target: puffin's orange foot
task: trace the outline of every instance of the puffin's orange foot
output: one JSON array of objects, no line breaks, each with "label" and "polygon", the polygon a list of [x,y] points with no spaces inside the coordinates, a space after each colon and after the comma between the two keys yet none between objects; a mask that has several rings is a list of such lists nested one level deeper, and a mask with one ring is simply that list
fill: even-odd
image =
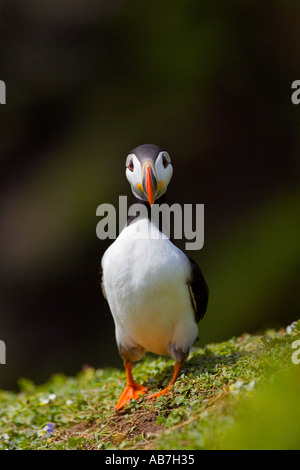
[{"label": "puffin's orange foot", "polygon": [[152,399],[157,398],[163,395],[164,395],[171,389],[172,385],[168,385],[167,387],[159,392],[158,392],[147,397],[147,399]]},{"label": "puffin's orange foot", "polygon": [[148,388],[144,386],[143,386],[136,383],[130,385],[126,385],[126,386],[120,397],[116,406],[115,409],[117,411],[121,409],[132,399],[138,399],[140,395],[141,395],[145,394],[148,390]]}]

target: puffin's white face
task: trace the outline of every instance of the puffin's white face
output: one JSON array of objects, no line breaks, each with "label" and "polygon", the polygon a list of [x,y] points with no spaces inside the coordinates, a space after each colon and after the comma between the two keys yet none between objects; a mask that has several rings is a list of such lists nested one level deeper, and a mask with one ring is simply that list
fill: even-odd
[{"label": "puffin's white face", "polygon": [[136,155],[132,153],[128,155],[126,162],[126,176],[131,186],[132,191],[136,197],[142,200],[147,201],[152,205],[157,199],[165,193],[172,176],[173,170],[169,154],[165,151],[161,151],[158,155],[154,163],[151,159],[145,159],[142,164],[136,156]]}]

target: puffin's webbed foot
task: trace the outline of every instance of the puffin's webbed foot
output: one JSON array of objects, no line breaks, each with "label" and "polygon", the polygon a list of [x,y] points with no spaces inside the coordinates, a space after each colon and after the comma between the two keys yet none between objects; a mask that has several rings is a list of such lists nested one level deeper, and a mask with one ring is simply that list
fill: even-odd
[{"label": "puffin's webbed foot", "polygon": [[117,412],[118,411],[123,408],[126,404],[130,402],[131,399],[136,399],[140,397],[138,396],[145,394],[148,390],[148,388],[135,383],[134,384],[128,385],[127,384],[125,388],[121,395],[115,408]]},{"label": "puffin's webbed foot", "polygon": [[132,373],[132,362],[124,362],[124,367],[125,365],[127,379],[125,388],[120,397],[115,408],[116,412],[123,408],[126,404],[130,402],[131,399],[137,399],[141,395],[145,394],[148,390],[148,388],[144,386],[138,384],[133,380]]},{"label": "puffin's webbed foot", "polygon": [[151,395],[148,397],[146,398],[149,399],[157,398],[159,397],[166,394],[171,388],[177,379],[179,375],[180,371],[182,367],[182,363],[176,362],[174,366],[174,373],[172,378],[170,382],[167,387],[159,392],[156,393]]}]

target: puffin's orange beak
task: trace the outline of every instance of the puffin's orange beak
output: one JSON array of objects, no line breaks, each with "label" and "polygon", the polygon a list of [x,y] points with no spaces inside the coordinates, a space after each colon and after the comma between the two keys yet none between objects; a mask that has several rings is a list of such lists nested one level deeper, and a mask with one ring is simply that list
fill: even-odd
[{"label": "puffin's orange beak", "polygon": [[157,180],[155,170],[151,161],[147,161],[144,165],[143,172],[143,186],[145,190],[150,206],[154,205],[155,198],[157,191]]}]

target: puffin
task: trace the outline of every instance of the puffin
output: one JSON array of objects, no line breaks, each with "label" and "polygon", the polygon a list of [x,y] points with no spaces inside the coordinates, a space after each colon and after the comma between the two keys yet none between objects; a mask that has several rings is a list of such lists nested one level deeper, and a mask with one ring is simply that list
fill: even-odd
[{"label": "puffin", "polygon": [[142,204],[147,210],[128,217],[127,224],[116,239],[108,248],[103,255],[100,268],[101,290],[114,319],[116,343],[126,371],[126,385],[115,407],[116,412],[120,410],[129,402],[148,392],[148,387],[135,382],[132,372],[132,363],[143,358],[146,352],[170,356],[175,362],[173,375],[167,387],[147,397],[150,399],[160,397],[169,391],[179,376],[182,366],[198,336],[198,322],[205,314],[208,302],[208,287],[198,264],[173,244],[169,237],[162,232],[159,226],[151,221],[151,211],[153,204],[163,204],[166,200],[165,194],[172,177],[173,169],[169,153],[161,147],[151,144],[145,144],[137,147],[130,152],[126,160],[126,176],[132,191],[131,205]]}]

